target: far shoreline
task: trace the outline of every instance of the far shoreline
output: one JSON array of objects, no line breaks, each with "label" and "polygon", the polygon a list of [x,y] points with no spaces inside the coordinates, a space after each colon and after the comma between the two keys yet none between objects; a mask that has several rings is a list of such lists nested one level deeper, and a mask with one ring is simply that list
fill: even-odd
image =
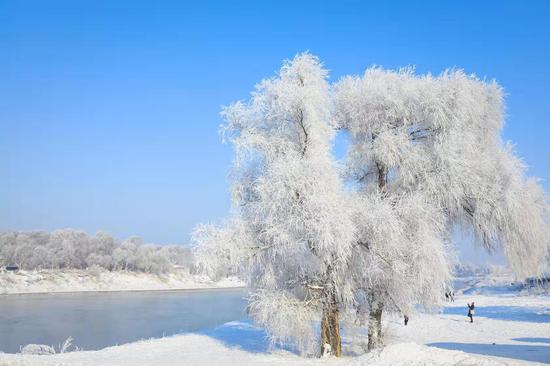
[{"label": "far shoreline", "polygon": [[204,291],[245,288],[244,282],[235,277],[229,277],[213,280],[203,275],[191,274],[183,270],[176,270],[163,274],[157,274],[140,272],[114,271],[105,270],[92,272],[87,270],[71,269],[73,270],[56,270],[20,271],[16,273],[0,273],[0,296],[15,295],[40,294],[73,293],[126,292],[161,291]]},{"label": "far shoreline", "polygon": [[154,288],[150,289],[114,289],[94,290],[90,290],[48,291],[26,292],[20,292],[0,293],[0,298],[9,296],[40,295],[70,294],[87,293],[113,293],[136,292],[196,292],[217,291],[240,290],[246,289],[246,286],[227,286],[223,287],[208,287],[186,288],[170,288],[164,289],[160,288],[158,289]]}]

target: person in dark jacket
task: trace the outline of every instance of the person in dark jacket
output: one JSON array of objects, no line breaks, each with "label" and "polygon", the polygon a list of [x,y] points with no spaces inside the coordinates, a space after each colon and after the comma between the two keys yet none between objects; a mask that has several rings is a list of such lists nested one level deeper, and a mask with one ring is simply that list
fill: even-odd
[{"label": "person in dark jacket", "polygon": [[468,302],[468,317],[470,318],[470,322],[473,323],[474,310],[475,306],[473,301],[470,305]]},{"label": "person in dark jacket", "polygon": [[404,315],[404,325],[406,326],[408,324],[409,318],[407,315]]}]

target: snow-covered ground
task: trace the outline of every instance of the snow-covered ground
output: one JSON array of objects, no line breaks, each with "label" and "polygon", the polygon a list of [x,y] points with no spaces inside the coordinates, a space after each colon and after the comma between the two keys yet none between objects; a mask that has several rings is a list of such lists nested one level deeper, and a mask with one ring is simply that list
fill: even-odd
[{"label": "snow-covered ground", "polygon": [[323,359],[305,359],[290,353],[281,351],[269,354],[248,352],[237,348],[230,348],[211,338],[197,335],[187,335],[140,342],[93,352],[78,352],[49,356],[27,356],[23,357],[7,356],[0,361],[2,366],[37,365],[54,365],[58,366],[67,365],[125,365],[129,366],[140,365],[213,365],[235,366],[258,365],[335,365],[376,365],[380,366],[399,365],[419,366],[424,365],[468,365],[475,366],[510,365],[514,364],[521,365],[534,364],[479,356],[475,356],[463,352],[451,351],[410,343],[402,343],[388,346],[380,352],[352,358],[348,357]]},{"label": "snow-covered ground", "polygon": [[490,365],[523,365],[550,364],[550,322],[547,317],[538,321],[523,321],[477,316],[471,325],[466,317],[466,302],[475,301],[480,313],[488,306],[500,306],[505,315],[508,308],[525,308],[528,312],[536,309],[544,315],[550,310],[550,296],[518,296],[512,293],[490,294],[471,294],[467,291],[457,294],[454,304],[449,302],[447,310],[457,309],[457,314],[411,314],[409,325],[404,327],[401,317],[386,319],[384,326],[387,346],[383,350],[364,355],[354,356],[361,349],[356,338],[352,344],[348,338],[344,338],[344,349],[346,356],[342,358],[307,359],[285,350],[269,348],[265,340],[265,332],[246,321],[237,321],[225,324],[215,329],[198,334],[188,334],[158,339],[148,340],[108,348],[98,351],[86,351],[44,356],[0,354],[0,365],[161,365],[222,365],[226,366],[269,365]]},{"label": "snow-covered ground", "polygon": [[[305,359],[284,350],[269,351],[263,337],[263,332],[248,323],[232,322],[216,329],[208,334],[191,334],[144,341],[93,351],[76,352],[46,356],[12,355],[0,354],[0,365],[161,365],[239,365],[391,365],[533,365],[537,363],[525,361],[536,359],[550,363],[550,324],[529,324],[478,318],[474,324],[467,323],[464,316],[424,315],[413,318],[406,328],[395,318],[386,323],[386,334],[389,345],[380,352],[355,357],[347,356],[340,359]],[[348,352],[354,347],[347,345]],[[449,350],[445,348],[453,348],[458,350]]]},{"label": "snow-covered ground", "polygon": [[110,272],[105,270],[97,271],[75,270],[43,270],[39,271],[0,272],[0,294],[15,294],[61,292],[110,291],[168,290],[189,289],[216,288],[243,287],[243,283],[238,278],[227,278],[214,282],[203,276],[193,275],[184,270],[176,270],[171,273],[159,275],[146,273],[121,271]]}]

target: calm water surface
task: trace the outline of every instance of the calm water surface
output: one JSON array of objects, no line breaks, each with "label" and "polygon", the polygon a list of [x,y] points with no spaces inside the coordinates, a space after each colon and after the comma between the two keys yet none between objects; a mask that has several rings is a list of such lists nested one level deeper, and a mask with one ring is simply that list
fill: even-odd
[{"label": "calm water surface", "polygon": [[20,346],[32,343],[52,345],[57,346],[71,335],[75,345],[86,350],[95,350],[114,345],[127,343],[142,339],[153,338],[180,333],[207,330],[227,322],[245,318],[246,292],[242,288],[229,290],[122,292],[50,294],[39,294],[0,296],[0,351],[11,353],[19,352]]}]

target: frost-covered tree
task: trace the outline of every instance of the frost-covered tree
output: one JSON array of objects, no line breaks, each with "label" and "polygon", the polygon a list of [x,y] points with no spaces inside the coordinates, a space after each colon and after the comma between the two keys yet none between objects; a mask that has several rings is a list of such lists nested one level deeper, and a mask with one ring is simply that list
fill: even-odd
[{"label": "frost-covered tree", "polygon": [[169,266],[173,266],[181,269],[185,269],[190,272],[195,272],[195,260],[194,255],[190,247],[188,246],[168,245],[170,246],[163,246],[159,248],[163,256],[167,259]]},{"label": "frost-covered tree", "polygon": [[246,271],[246,259],[249,254],[250,246],[245,244],[254,240],[249,234],[246,223],[236,216],[231,222],[225,222],[220,225],[206,224],[201,224],[196,227],[192,234],[192,239],[197,266],[199,271],[208,275],[212,278],[217,280],[226,277],[243,275]]},{"label": "frost-covered tree", "polygon": [[[201,252],[207,254],[219,253],[219,256],[202,256],[201,262],[210,267],[209,261],[221,261],[246,268],[246,279],[251,290],[249,306],[249,314],[265,328],[274,342],[292,342],[303,351],[320,348],[318,343],[340,356],[339,311],[355,300],[352,288],[346,277],[347,262],[351,253],[355,229],[331,151],[331,141],[335,134],[332,121],[327,73],[316,58],[306,52],[285,63],[276,77],[264,80],[257,86],[249,102],[238,102],[223,110],[227,123],[224,127],[225,136],[234,144],[236,155],[232,175],[232,199],[236,218],[223,228],[202,227],[195,237],[196,242],[209,247]],[[313,322],[321,320],[320,341]]]},{"label": "frost-covered tree", "polygon": [[[548,206],[544,192],[534,180],[525,178],[525,169],[508,143],[502,142],[503,111],[502,90],[496,83],[483,81],[459,71],[448,71],[439,76],[417,76],[412,68],[388,72],[379,68],[368,69],[363,76],[343,78],[329,91],[326,81],[327,75],[314,56],[303,54],[286,63],[276,77],[260,82],[249,101],[236,103],[223,111],[228,122],[223,131],[235,145],[236,155],[232,177],[234,213],[232,219],[220,226],[201,225],[194,232],[199,267],[216,276],[237,272],[246,277],[251,290],[249,310],[253,318],[266,328],[273,341],[292,341],[303,350],[317,337],[312,325],[317,320],[321,325],[321,345],[329,344],[336,355],[340,354],[339,315],[343,313],[362,324],[368,321],[369,350],[382,343],[382,312],[408,313],[417,303],[428,310],[439,305],[451,278],[454,254],[449,242],[456,227],[472,232],[479,243],[490,252],[500,247],[518,276],[539,275],[546,265],[549,243]],[[352,137],[345,164],[346,178],[352,183],[343,191],[330,150],[334,129],[344,129]]]},{"label": "frost-covered tree", "polygon": [[86,267],[86,259],[90,246],[90,237],[85,233],[86,232],[68,229],[63,229],[61,230],[57,230],[51,233],[47,244],[47,256],[51,256],[51,268],[81,268]]},{"label": "frost-covered tree", "polygon": [[114,238],[109,234],[105,232],[100,231],[93,237],[89,244],[89,248],[90,252],[86,258],[85,262],[88,267],[97,266],[108,269],[111,269],[113,265],[112,258],[112,253],[116,247],[116,243]]},{"label": "frost-covered tree", "polygon": [[140,237],[132,236],[121,243],[113,252],[113,261],[116,269],[121,270],[134,270],[137,257],[138,250],[141,245],[144,245]]},{"label": "frost-covered tree", "polygon": [[502,90],[495,82],[487,83],[458,71],[445,72],[439,77],[415,75],[412,69],[393,71],[371,68],[362,77],[344,77],[334,88],[336,115],[341,127],[347,130],[352,137],[347,162],[349,176],[357,183],[356,217],[359,233],[353,257],[358,264],[351,268],[369,312],[369,349],[381,341],[381,318],[383,310],[406,312],[415,302],[427,305],[438,303],[446,283],[450,278],[450,263],[446,243],[452,229],[457,225],[473,232],[481,245],[491,252],[500,246],[518,276],[539,275],[543,270],[549,242],[546,199],[542,190],[535,181],[526,179],[523,166],[510,147],[500,139],[503,120]]}]

